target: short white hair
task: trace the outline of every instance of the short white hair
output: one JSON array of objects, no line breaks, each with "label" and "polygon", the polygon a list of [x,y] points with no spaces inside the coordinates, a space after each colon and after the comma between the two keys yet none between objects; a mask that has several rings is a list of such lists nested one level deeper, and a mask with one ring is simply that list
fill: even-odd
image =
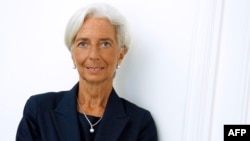
[{"label": "short white hair", "polygon": [[110,22],[115,28],[117,33],[117,37],[119,44],[120,47],[124,47],[128,49],[130,42],[130,37],[125,17],[116,9],[113,7],[107,4],[101,3],[97,3],[99,4],[91,4],[85,7],[80,8],[71,18],[68,23],[66,27],[65,36],[65,43],[68,49],[71,50],[71,48],[75,39],[76,35],[80,29],[84,22],[86,18],[90,17],[107,18]]}]

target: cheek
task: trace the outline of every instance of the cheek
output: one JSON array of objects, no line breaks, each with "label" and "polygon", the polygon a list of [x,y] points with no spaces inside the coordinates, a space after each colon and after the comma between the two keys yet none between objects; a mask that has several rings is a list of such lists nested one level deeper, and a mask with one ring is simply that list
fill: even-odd
[{"label": "cheek", "polygon": [[74,63],[78,64],[81,63],[84,59],[84,55],[77,52],[72,52],[71,56],[72,54],[72,58],[74,62]]},{"label": "cheek", "polygon": [[108,59],[111,64],[115,66],[118,64],[120,59],[118,58],[120,58],[118,52],[114,52],[108,55],[107,56]]}]

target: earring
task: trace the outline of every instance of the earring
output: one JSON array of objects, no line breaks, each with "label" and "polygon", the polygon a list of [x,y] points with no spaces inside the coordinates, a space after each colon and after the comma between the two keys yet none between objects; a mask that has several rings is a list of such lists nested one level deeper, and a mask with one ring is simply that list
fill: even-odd
[{"label": "earring", "polygon": [[120,69],[120,65],[118,64],[116,68],[119,69]]},{"label": "earring", "polygon": [[76,65],[74,63],[73,69],[76,69]]}]

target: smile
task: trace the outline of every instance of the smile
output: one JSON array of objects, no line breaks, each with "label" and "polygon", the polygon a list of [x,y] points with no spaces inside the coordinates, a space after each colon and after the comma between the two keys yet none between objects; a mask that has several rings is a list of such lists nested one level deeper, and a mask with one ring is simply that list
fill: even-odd
[{"label": "smile", "polygon": [[92,72],[97,72],[103,69],[103,67],[88,67],[86,68]]}]

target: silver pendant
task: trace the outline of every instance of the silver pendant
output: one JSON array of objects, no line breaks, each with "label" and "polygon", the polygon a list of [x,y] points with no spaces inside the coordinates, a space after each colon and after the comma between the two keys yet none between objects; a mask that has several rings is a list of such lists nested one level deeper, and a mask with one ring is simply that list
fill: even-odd
[{"label": "silver pendant", "polygon": [[90,133],[94,133],[94,129],[92,128],[90,128]]}]

